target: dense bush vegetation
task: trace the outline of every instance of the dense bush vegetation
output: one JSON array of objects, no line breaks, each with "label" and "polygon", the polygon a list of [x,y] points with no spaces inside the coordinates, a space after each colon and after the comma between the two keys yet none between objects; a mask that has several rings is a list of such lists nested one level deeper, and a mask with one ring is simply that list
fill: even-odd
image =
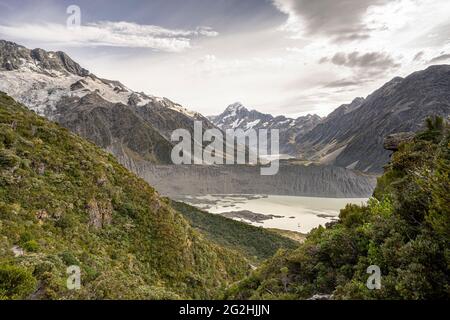
[{"label": "dense bush vegetation", "polygon": [[26,269],[8,265],[0,266],[0,300],[5,299],[24,299],[28,297],[35,289],[36,284],[36,280],[30,272]]},{"label": "dense bush vegetation", "polygon": [[[427,120],[428,130],[419,134],[412,143],[402,144],[399,151],[394,154],[392,160],[385,173],[379,180],[374,196],[366,206],[349,205],[340,212],[340,221],[325,228],[320,227],[312,231],[304,244],[294,251],[281,251],[247,278],[231,288],[227,296],[231,298],[248,299],[306,299],[316,294],[329,295],[335,299],[450,299],[450,248],[450,178],[450,142],[448,128],[440,118]],[[366,285],[368,279],[367,268],[372,265],[379,266],[382,274],[380,290],[369,290]]]},{"label": "dense bush vegetation", "polygon": [[[240,253],[220,246],[206,239],[196,230],[147,184],[118,164],[112,156],[80,138],[34,114],[5,95],[0,93],[0,299],[36,298],[41,299],[118,299],[216,298],[229,284],[243,277],[249,268],[247,260]],[[81,290],[69,291],[66,286],[66,267],[77,264],[81,269]]]}]

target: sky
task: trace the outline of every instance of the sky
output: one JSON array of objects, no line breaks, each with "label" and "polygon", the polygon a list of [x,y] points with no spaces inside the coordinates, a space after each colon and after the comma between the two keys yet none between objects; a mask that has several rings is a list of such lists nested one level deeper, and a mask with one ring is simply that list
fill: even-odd
[{"label": "sky", "polygon": [[[354,98],[366,96],[394,77],[407,75],[431,65],[450,63],[450,1],[444,0],[135,0],[128,1],[112,0],[0,0],[0,39],[10,40],[30,48],[64,51],[84,67],[100,77],[120,81],[131,89],[170,99],[205,115],[219,114],[231,103],[240,102],[246,106],[267,113],[295,117],[314,113],[325,116],[342,104],[351,102]],[[80,9],[80,20],[74,18],[73,4]]]}]

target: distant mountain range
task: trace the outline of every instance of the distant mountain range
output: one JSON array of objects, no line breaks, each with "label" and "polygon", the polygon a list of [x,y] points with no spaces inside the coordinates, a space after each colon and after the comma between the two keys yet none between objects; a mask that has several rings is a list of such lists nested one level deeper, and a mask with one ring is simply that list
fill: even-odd
[{"label": "distant mountain range", "polygon": [[[316,115],[309,115],[295,119],[279,116],[275,117],[269,114],[264,114],[255,110],[249,110],[238,102],[231,105],[221,114],[217,116],[212,116],[208,117],[214,124],[223,130],[232,129],[241,129],[245,131],[251,129],[278,129],[280,134],[280,153],[285,154],[294,155],[296,150],[296,138],[305,134],[314,128],[322,119]],[[255,148],[258,146],[252,146]]]},{"label": "distant mountain range", "polygon": [[[280,153],[306,161],[326,165],[338,166],[370,173],[381,173],[383,166],[389,161],[390,151],[383,149],[383,139],[390,134],[405,131],[419,131],[426,117],[433,115],[450,116],[450,65],[434,66],[404,78],[395,78],[366,98],[357,98],[349,104],[341,106],[324,119],[314,114],[295,119],[282,116],[275,116],[248,109],[240,103],[232,104],[220,115],[207,118],[165,98],[161,98],[131,90],[119,82],[100,78],[83,68],[63,52],[50,52],[40,49],[31,50],[11,42],[0,40],[0,90],[5,92],[37,113],[57,122],[65,127],[111,152],[126,166],[137,171],[140,163],[161,164],[171,164],[170,154],[173,146],[169,136],[176,129],[183,128],[193,132],[195,119],[202,121],[204,129],[218,128],[222,130],[231,129],[280,129]],[[192,144],[205,143],[192,140]]]},{"label": "distant mountain range", "polygon": [[290,119],[282,116],[276,117],[253,110],[250,111],[239,103],[230,105],[220,116],[208,117],[215,125],[223,129],[238,128],[245,130],[252,128],[280,129],[280,152],[285,153],[300,159],[372,173],[381,173],[384,166],[388,163],[391,152],[384,149],[383,144],[384,138],[390,134],[401,132],[417,132],[422,128],[425,118],[434,115],[439,115],[447,118],[450,114],[450,65],[435,65],[423,71],[416,72],[405,78],[396,77],[366,98],[356,98],[350,104],[346,104],[339,107],[324,119],[314,115],[310,115],[296,119]]}]

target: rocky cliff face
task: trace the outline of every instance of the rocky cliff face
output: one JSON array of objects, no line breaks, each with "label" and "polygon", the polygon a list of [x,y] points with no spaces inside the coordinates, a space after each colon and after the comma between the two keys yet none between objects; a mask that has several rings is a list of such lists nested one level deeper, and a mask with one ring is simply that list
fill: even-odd
[{"label": "rocky cliff face", "polygon": [[390,134],[409,131],[416,132],[421,129],[426,118],[433,115],[439,115],[447,118],[450,114],[450,66],[446,65],[428,67],[426,70],[417,72],[405,78],[395,78],[376,91],[365,99],[359,98],[354,100],[351,104],[342,106],[337,109],[313,129],[304,135],[296,139],[299,157],[358,170],[365,172],[382,172],[384,165],[388,163],[391,152],[383,148],[384,138]]},{"label": "rocky cliff face", "polygon": [[383,147],[387,150],[392,151],[398,151],[401,144],[409,142],[415,137],[415,133],[411,132],[402,132],[400,133],[392,134],[387,136],[384,141]]},{"label": "rocky cliff face", "polygon": [[131,107],[124,104],[115,104],[103,99],[96,93],[90,93],[82,98],[74,97],[68,97],[64,98],[58,103],[56,121],[73,132],[92,141],[97,145],[111,152],[119,158],[130,161],[137,160],[145,160],[154,163],[171,163],[170,155],[172,147],[172,144],[134,110]]}]

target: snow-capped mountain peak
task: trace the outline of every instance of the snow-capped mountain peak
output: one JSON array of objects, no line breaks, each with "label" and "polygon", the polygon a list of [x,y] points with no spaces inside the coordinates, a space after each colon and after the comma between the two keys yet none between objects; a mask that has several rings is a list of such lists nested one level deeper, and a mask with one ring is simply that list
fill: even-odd
[{"label": "snow-capped mountain peak", "polygon": [[278,129],[280,133],[280,152],[288,154],[295,154],[294,141],[300,135],[310,131],[313,128],[322,120],[318,115],[309,115],[304,117],[300,117],[296,119],[280,116],[275,117],[270,114],[265,114],[255,110],[246,108],[242,103],[237,102],[228,106],[223,113],[217,116],[209,117],[210,120],[217,126],[223,130],[232,129],[241,129],[245,131],[252,129]]},{"label": "snow-capped mountain peak", "polygon": [[248,111],[243,105],[242,103],[238,102],[237,102],[230,105],[226,108],[225,112],[232,113],[238,112],[241,111]]}]

